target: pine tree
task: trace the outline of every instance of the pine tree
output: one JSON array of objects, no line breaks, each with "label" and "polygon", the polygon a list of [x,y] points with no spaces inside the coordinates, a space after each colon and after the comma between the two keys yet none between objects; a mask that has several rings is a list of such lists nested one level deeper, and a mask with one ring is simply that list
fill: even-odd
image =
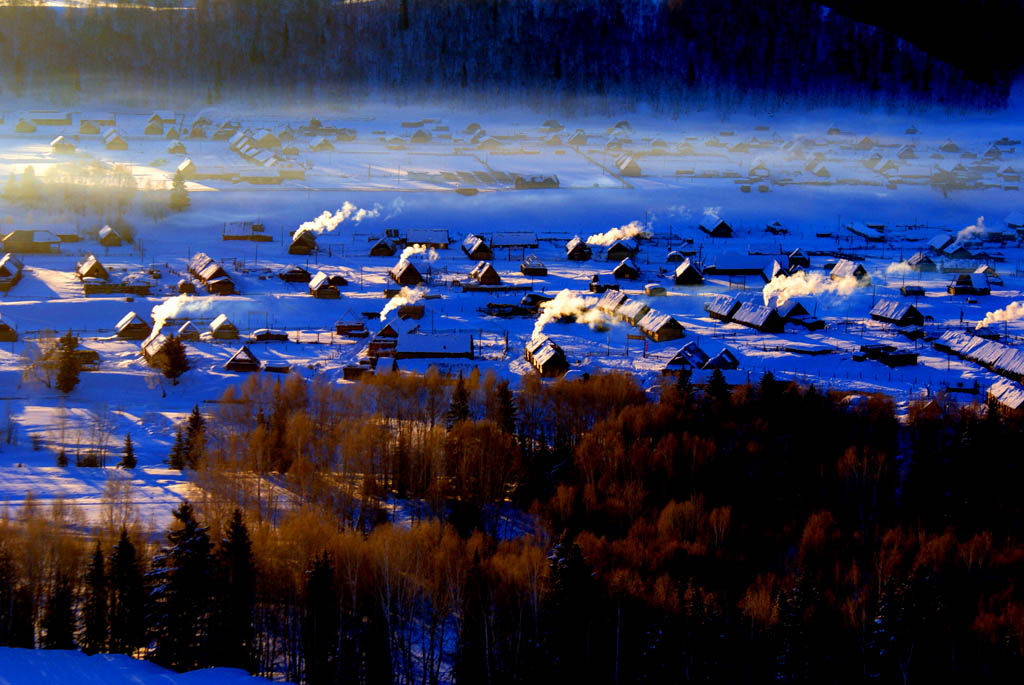
[{"label": "pine tree", "polygon": [[338,604],[334,583],[333,565],[326,551],[315,559],[311,568],[307,573],[305,607],[303,618],[303,644],[306,682],[310,685],[317,685],[337,682],[337,649],[339,630],[340,630]]},{"label": "pine tree", "polygon": [[215,660],[212,651],[211,621],[213,573],[213,560],[211,544],[206,528],[200,525],[190,504],[186,499],[173,513],[175,520],[167,534],[168,545],[154,558],[153,567],[148,576],[151,584],[149,623],[154,644],[152,658],[158,664],[178,670],[188,670],[210,666]]},{"label": "pine tree", "polygon": [[190,199],[187,191],[185,187],[185,180],[183,172],[180,169],[175,172],[172,182],[169,205],[170,209],[176,211],[181,211],[187,209],[190,205]]},{"label": "pine tree", "polygon": [[187,450],[182,427],[179,425],[176,432],[176,436],[168,459],[169,466],[174,469],[183,470],[186,465],[186,454]]},{"label": "pine tree", "polygon": [[137,461],[135,456],[133,444],[130,435],[126,433],[122,459],[119,466],[124,469],[133,469],[137,466]]},{"label": "pine tree", "polygon": [[164,347],[164,353],[160,367],[163,375],[167,378],[171,380],[174,385],[178,385],[178,378],[191,368],[188,359],[184,343],[177,337],[172,334],[167,340]]},{"label": "pine tree", "polygon": [[255,601],[253,556],[251,540],[240,510],[236,508],[229,522],[225,538],[220,543],[218,554],[222,577],[218,626],[218,655],[219,665],[238,668],[251,672],[255,671],[253,621]]},{"label": "pine tree", "polygon": [[62,446],[58,451],[56,459],[56,465],[59,467],[68,467],[68,462],[67,455],[65,450]]},{"label": "pine tree", "polygon": [[138,647],[146,642],[145,629],[145,592],[142,572],[134,545],[128,537],[126,529],[122,529],[121,533],[110,559],[110,594],[109,609],[110,625],[109,648],[112,653],[131,654]]},{"label": "pine tree", "polygon": [[106,651],[109,632],[108,605],[108,585],[104,559],[98,538],[85,576],[85,592],[82,609],[82,636],[80,642],[81,648],[87,655]]},{"label": "pine tree", "polygon": [[488,400],[487,413],[487,418],[493,421],[507,433],[511,435],[515,435],[517,419],[517,411],[514,397],[507,380],[502,380],[496,385],[492,395]]},{"label": "pine tree", "polygon": [[714,369],[706,388],[706,393],[709,398],[715,401],[722,403],[728,402],[730,395],[730,388],[721,369]]},{"label": "pine tree", "polygon": [[204,440],[205,422],[199,410],[198,405],[195,404],[186,425],[184,448],[185,462],[189,468],[196,469],[203,455],[204,449]]},{"label": "pine tree", "polygon": [[74,638],[73,634],[74,618],[74,596],[71,581],[58,571],[45,606],[41,624],[42,633],[40,641],[40,646],[45,649],[74,649]]},{"label": "pine tree", "polygon": [[450,431],[457,422],[469,420],[469,400],[463,377],[460,371],[452,396],[450,405],[447,415],[447,427]]},{"label": "pine tree", "polygon": [[67,334],[59,339],[58,347],[56,385],[59,390],[66,394],[72,391],[78,385],[80,370],[79,360],[75,351],[77,347],[77,340],[69,330]]}]

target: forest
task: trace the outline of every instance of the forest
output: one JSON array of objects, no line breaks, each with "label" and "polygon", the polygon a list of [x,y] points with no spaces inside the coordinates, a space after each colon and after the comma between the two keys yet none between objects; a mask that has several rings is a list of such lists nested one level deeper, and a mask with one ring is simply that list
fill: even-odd
[{"label": "forest", "polygon": [[913,405],[904,417],[881,395],[853,402],[840,393],[774,380],[730,387],[719,372],[698,388],[685,375],[645,393],[629,375],[610,374],[546,383],[527,375],[517,390],[492,375],[448,376],[433,370],[423,376],[390,374],[343,386],[291,376],[275,380],[255,375],[182,423],[168,461],[192,474],[197,494],[174,510],[174,523],[158,541],[144,535],[122,480],[110,479],[101,524],[89,529],[59,501],[44,507],[29,497],[24,508],[0,515],[0,644],[134,654],[180,670],[221,664],[297,682],[512,683],[561,678],[599,682],[765,681],[860,682],[989,681],[1020,670],[1024,648],[1024,598],[1016,586],[1024,566],[1024,521],[1018,489],[1024,467],[1011,447],[1022,438],[1022,416],[985,405],[961,406],[938,398]]},{"label": "forest", "polygon": [[[7,91],[19,96],[41,96],[65,107],[84,100],[137,105],[205,101],[211,105],[229,97],[264,103],[313,103],[325,100],[356,102],[384,97],[400,103],[440,100],[596,111],[628,110],[643,102],[662,112],[679,113],[692,107],[782,107],[795,101],[812,105],[902,106],[925,102],[960,108],[991,108],[1005,105],[1014,68],[979,69],[964,55],[1011,53],[1000,43],[985,42],[981,53],[948,40],[927,42],[945,61],[889,31],[803,0],[769,3],[752,0],[508,0],[382,0],[351,2],[328,0],[195,0],[194,5],[170,0],[120,1],[112,5],[96,2],[79,9],[34,6],[28,1],[0,7],[0,75]],[[913,36],[942,15],[952,32],[957,26],[953,17],[926,8],[907,19]]]}]

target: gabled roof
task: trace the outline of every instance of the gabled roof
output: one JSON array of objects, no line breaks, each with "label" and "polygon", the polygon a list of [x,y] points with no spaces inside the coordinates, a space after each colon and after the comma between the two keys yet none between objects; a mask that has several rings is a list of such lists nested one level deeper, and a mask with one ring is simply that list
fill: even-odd
[{"label": "gabled roof", "polygon": [[847,259],[840,259],[833,268],[830,273],[830,278],[835,279],[854,278],[859,279],[864,277],[867,273],[865,268],[860,264]]},{"label": "gabled roof", "polygon": [[596,306],[598,310],[609,314],[613,313],[629,299],[627,294],[618,290],[608,290],[603,293]]},{"label": "gabled roof", "polygon": [[760,330],[776,329],[781,328],[781,318],[775,310],[763,305],[752,303],[743,303],[732,316],[732,321]]},{"label": "gabled roof", "polygon": [[623,320],[635,325],[650,311],[650,307],[645,303],[638,300],[630,300],[625,302],[615,311],[615,315]]},{"label": "gabled roof", "polygon": [[122,317],[115,326],[115,330],[119,332],[130,325],[140,324],[147,327],[150,325],[137,314],[133,310]]},{"label": "gabled roof", "polygon": [[246,345],[244,345],[237,351],[236,351],[228,361],[227,364],[240,363],[258,366],[259,362],[258,358],[252,353]]},{"label": "gabled roof", "polygon": [[331,287],[329,281],[328,275],[321,271],[318,271],[311,279],[309,282],[309,289],[312,291],[327,287]]},{"label": "gabled roof", "polygon": [[870,315],[874,318],[889,321],[896,321],[901,320],[911,312],[917,312],[916,308],[912,304],[896,300],[880,299],[870,311]]},{"label": "gabled roof", "polygon": [[491,246],[495,248],[529,247],[534,248],[538,246],[538,239],[536,233],[531,231],[504,231],[502,232],[495,232],[492,237]]},{"label": "gabled roof", "polygon": [[718,295],[705,305],[705,310],[710,314],[714,314],[727,319],[732,317],[735,312],[741,305],[738,299],[728,295]]},{"label": "gabled roof", "polygon": [[646,333],[650,334],[654,334],[669,326],[683,329],[682,325],[670,315],[658,312],[657,310],[651,309],[636,323],[637,327]]},{"label": "gabled roof", "polygon": [[209,324],[210,330],[216,332],[218,329],[229,326],[233,328],[235,327],[229,320],[226,314],[221,313]]}]

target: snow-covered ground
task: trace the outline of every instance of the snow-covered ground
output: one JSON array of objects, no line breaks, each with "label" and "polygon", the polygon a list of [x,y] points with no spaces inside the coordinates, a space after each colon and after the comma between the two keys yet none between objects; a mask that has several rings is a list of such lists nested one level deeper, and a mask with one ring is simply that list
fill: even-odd
[{"label": "snow-covered ground", "polygon": [[[536,317],[498,318],[480,312],[490,302],[518,304],[524,292],[465,292],[459,287],[475,264],[458,246],[470,231],[490,240],[501,231],[534,231],[538,247],[495,251],[493,264],[505,284],[552,295],[566,289],[597,302],[587,290],[591,275],[612,271],[596,244],[591,262],[568,262],[563,247],[575,234],[585,238],[637,221],[651,233],[635,258],[640,279],[619,282],[624,292],[684,324],[683,339],[660,343],[629,338],[640,331],[619,321],[597,331],[582,323],[549,323],[542,330],[564,349],[574,370],[630,370],[650,384],[683,343],[694,341],[709,355],[729,348],[741,365],[727,376],[734,382],[758,379],[767,369],[779,377],[846,389],[891,393],[899,402],[961,384],[981,397],[998,376],[970,362],[947,357],[924,341],[912,341],[867,317],[875,301],[900,298],[902,285],[921,285],[925,296],[911,299],[925,317],[928,337],[976,323],[1021,298],[1023,252],[1018,242],[971,244],[1002,277],[989,296],[947,295],[953,273],[916,273],[893,266],[926,247],[934,235],[978,225],[1010,232],[1003,219],[1020,208],[1024,121],[1011,112],[980,115],[822,111],[722,117],[703,112],[670,120],[649,115],[556,117],[521,111],[477,112],[377,106],[282,115],[223,106],[171,114],[180,133],[205,116],[205,140],[182,135],[185,153],[169,153],[173,140],[143,133],[151,112],[124,111],[113,114],[127,150],[106,150],[100,135],[80,133],[82,122],[109,116],[100,107],[70,112],[70,123],[37,125],[34,133],[15,133],[18,120],[64,116],[9,110],[0,125],[0,181],[32,164],[38,178],[52,178],[58,165],[77,161],[79,171],[125,165],[137,179],[136,207],[169,185],[174,171],[186,158],[195,163],[190,209],[155,220],[129,209],[139,237],[135,246],[103,247],[87,231],[102,224],[102,217],[0,203],[6,229],[40,229],[83,236],[52,255],[25,254],[23,279],[0,299],[0,319],[18,330],[20,341],[0,344],[0,428],[9,414],[17,424],[17,444],[0,444],[0,496],[14,503],[28,490],[45,497],[61,493],[95,516],[106,478],[105,469],[55,469],[54,451],[106,447],[116,464],[125,433],[131,433],[142,467],[133,476],[145,518],[164,516],[189,487],[179,474],[162,468],[177,421],[244,378],[223,368],[242,341],[188,342],[191,370],[172,386],[141,359],[139,343],[115,338],[114,324],[132,310],[151,323],[155,308],[174,297],[190,255],[202,250],[222,264],[239,289],[236,296],[172,299],[173,320],[191,319],[202,331],[217,314],[226,314],[244,336],[264,326],[288,331],[289,341],[252,344],[256,358],[336,381],[365,354],[367,339],[344,339],[332,332],[338,319],[362,319],[375,334],[397,258],[367,255],[375,239],[419,228],[447,229],[451,247],[410,258],[429,279],[421,291],[424,317],[404,324],[426,334],[471,333],[477,347],[474,360],[401,360],[402,370],[421,371],[433,362],[452,371],[477,366],[514,379],[533,370],[522,354],[536,327]],[[701,264],[731,253],[770,264],[798,248],[811,257],[808,273],[819,273],[840,254],[857,257],[870,274],[871,286],[802,296],[800,301],[828,326],[814,333],[792,325],[772,335],[709,319],[703,307],[716,294],[763,302],[764,279],[709,276],[700,286],[674,286],[668,251],[687,250]],[[22,374],[27,359],[46,330],[75,332],[102,360],[67,397]],[[94,253],[115,279],[138,275],[151,284],[151,296],[85,295],[73,269],[89,253]],[[314,299],[304,284],[285,283],[275,275],[289,263],[347,278],[339,299]],[[210,139],[223,122],[236,122],[253,134],[293,132],[294,139],[260,153],[232,151],[230,141]],[[321,251],[308,257],[287,254],[292,230],[328,211],[337,225],[317,236]],[[893,370],[875,361],[854,361],[854,353],[869,342],[917,349],[918,364]],[[224,222],[254,220],[264,224],[270,242],[222,241]],[[843,228],[850,221],[885,224],[884,242],[870,243]],[[558,175],[557,189],[514,189],[514,175]],[[711,239],[697,227],[717,215],[732,224],[734,237]],[[534,253],[549,269],[546,277],[525,277],[518,269],[523,256]],[[1010,345],[1018,345],[1024,326],[1018,318],[1003,325]],[[52,153],[49,142],[61,134],[76,147],[69,155]],[[636,161],[640,176],[623,175],[624,155]],[[642,294],[648,282],[667,287],[664,297]],[[310,146],[324,136],[335,149],[312,151]],[[766,225],[778,220],[787,234],[768,234]],[[352,141],[335,139],[340,128],[355,132]],[[255,170],[274,183],[254,186]],[[412,142],[417,130],[429,134],[429,142]]]},{"label": "snow-covered ground", "polygon": [[75,683],[79,685],[135,685],[159,683],[169,685],[200,685],[204,684],[229,685],[254,685],[271,681],[251,676],[240,669],[216,668],[179,673],[162,668],[150,662],[133,659],[124,655],[99,654],[90,656],[79,651],[65,650],[32,650],[17,648],[0,647],[0,685],[34,685],[40,683]]}]

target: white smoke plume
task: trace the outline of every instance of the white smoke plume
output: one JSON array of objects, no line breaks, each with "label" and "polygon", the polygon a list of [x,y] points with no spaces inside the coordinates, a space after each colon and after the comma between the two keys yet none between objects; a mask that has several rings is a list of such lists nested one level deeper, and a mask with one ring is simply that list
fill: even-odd
[{"label": "white smoke plume", "polygon": [[249,298],[239,297],[198,297],[186,294],[182,294],[168,299],[153,308],[150,315],[153,320],[153,330],[158,332],[169,319],[213,318],[223,312],[237,326],[239,321],[246,313],[257,309],[256,302]]},{"label": "white smoke plume", "polygon": [[904,261],[905,262],[895,262],[891,263],[886,267],[885,272],[888,275],[900,275],[915,272],[914,268]]},{"label": "white smoke plume", "polygon": [[398,294],[390,299],[380,313],[380,321],[384,322],[389,314],[401,306],[414,303],[421,299],[425,293],[422,289],[403,287]]},{"label": "white smoke plume", "polygon": [[604,233],[591,235],[587,238],[586,243],[590,245],[607,246],[618,240],[633,238],[651,238],[653,235],[650,230],[638,221],[634,220],[629,223],[619,227],[610,229]]},{"label": "white smoke plume", "polygon": [[992,324],[1013,321],[1024,318],[1024,302],[1012,302],[1007,307],[987,313],[979,326],[984,326]]},{"label": "white smoke plume", "polygon": [[979,216],[975,224],[967,227],[958,232],[956,238],[959,241],[964,241],[969,239],[974,236],[984,234],[987,230],[984,224],[984,216]]},{"label": "white smoke plume", "polygon": [[433,262],[437,260],[438,256],[435,250],[424,245],[416,244],[405,246],[399,258],[399,263],[407,261],[414,255],[421,255],[424,260],[429,262]]},{"label": "white smoke plume", "polygon": [[832,280],[826,274],[819,272],[806,273],[802,271],[790,276],[778,275],[765,285],[763,291],[763,299],[766,306],[770,305],[774,300],[774,306],[779,307],[791,298],[824,294],[830,294],[846,297],[858,289],[859,283],[855,277],[850,276],[842,279]]},{"label": "white smoke plume", "polygon": [[373,209],[360,208],[349,202],[345,201],[340,209],[333,213],[327,210],[315,219],[302,223],[295,232],[295,236],[305,231],[311,231],[318,235],[335,230],[339,224],[348,221],[359,223],[365,219],[375,218],[379,217],[382,209],[380,204],[375,203]]},{"label": "white smoke plume", "polygon": [[554,299],[540,304],[540,315],[535,325],[532,335],[533,340],[542,335],[544,327],[552,321],[568,316],[573,316],[576,322],[588,324],[591,328],[610,323],[605,315],[593,307],[597,302],[596,298],[587,298],[571,293],[567,288],[557,294]]},{"label": "white smoke plume", "polygon": [[711,206],[703,208],[703,215],[710,219],[720,219],[720,215],[722,208],[721,206]]}]

